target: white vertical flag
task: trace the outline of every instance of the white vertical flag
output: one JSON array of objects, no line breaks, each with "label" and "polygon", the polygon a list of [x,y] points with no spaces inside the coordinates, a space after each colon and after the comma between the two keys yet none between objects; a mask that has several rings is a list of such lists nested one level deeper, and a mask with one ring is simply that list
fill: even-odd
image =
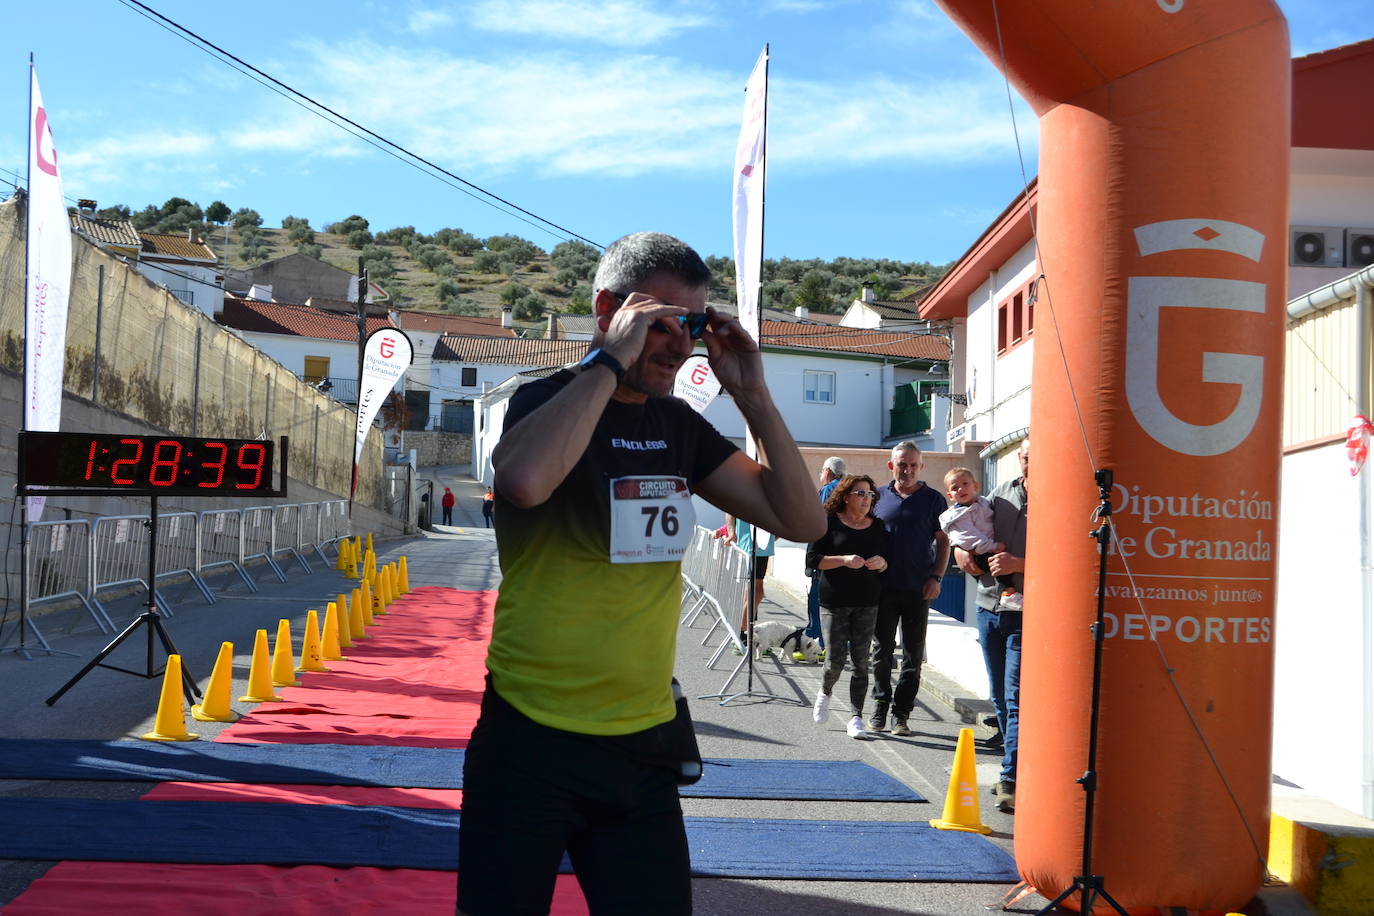
[{"label": "white vertical flag", "polygon": [[360,383],[354,459],[356,463],[361,457],[367,434],[384,400],[412,363],[413,347],[409,338],[400,328],[384,327],[373,332],[365,341],[362,376]]},{"label": "white vertical flag", "polygon": [[746,331],[757,341],[759,337],[759,303],[763,251],[764,193],[766,174],[766,123],[768,48],[766,44],[747,83],[742,125],[735,158],[733,209],[734,249],[739,319]]},{"label": "white vertical flag", "polygon": [[[27,430],[55,431],[60,428],[68,305],[71,269],[71,232],[53,140],[32,60],[29,132],[25,338],[25,390],[24,425]],[[45,500],[39,496],[28,499],[28,520],[35,523],[41,516]]]}]

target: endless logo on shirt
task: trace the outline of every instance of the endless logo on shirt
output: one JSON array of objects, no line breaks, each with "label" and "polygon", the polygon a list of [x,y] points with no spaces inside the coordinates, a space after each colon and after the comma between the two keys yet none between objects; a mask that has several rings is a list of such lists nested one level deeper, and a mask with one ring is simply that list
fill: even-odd
[{"label": "endless logo on shirt", "polygon": [[611,439],[611,446],[614,448],[643,451],[648,450],[665,450],[669,447],[665,440],[628,440],[616,437]]}]

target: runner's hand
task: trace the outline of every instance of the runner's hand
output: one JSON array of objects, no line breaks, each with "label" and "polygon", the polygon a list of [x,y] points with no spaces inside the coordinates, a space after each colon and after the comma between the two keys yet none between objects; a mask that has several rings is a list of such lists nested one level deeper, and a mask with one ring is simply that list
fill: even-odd
[{"label": "runner's hand", "polygon": [[710,317],[707,332],[701,336],[706,347],[711,368],[725,390],[733,396],[765,388],[763,366],[758,346],[735,317],[708,307],[706,311]]},{"label": "runner's hand", "polygon": [[685,314],[688,309],[666,304],[644,293],[632,292],[624,299],[622,304],[613,314],[600,348],[627,368],[638,358],[643,349],[648,329],[657,319]]}]

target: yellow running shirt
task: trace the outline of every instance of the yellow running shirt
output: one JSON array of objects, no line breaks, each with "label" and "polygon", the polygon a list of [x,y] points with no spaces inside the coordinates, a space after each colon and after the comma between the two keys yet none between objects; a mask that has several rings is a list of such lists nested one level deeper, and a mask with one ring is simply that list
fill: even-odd
[{"label": "yellow running shirt", "polygon": [[[675,710],[670,688],[680,597],[680,557],[695,528],[689,491],[738,449],[681,400],[664,396],[639,405],[609,400],[584,454],[546,502],[529,510],[516,507],[496,491],[495,526],[502,576],[487,663],[496,693],[532,720],[556,729],[594,735],[626,735],[672,720]],[[567,370],[523,386],[512,396],[506,419],[507,429],[558,393],[575,375]]]}]

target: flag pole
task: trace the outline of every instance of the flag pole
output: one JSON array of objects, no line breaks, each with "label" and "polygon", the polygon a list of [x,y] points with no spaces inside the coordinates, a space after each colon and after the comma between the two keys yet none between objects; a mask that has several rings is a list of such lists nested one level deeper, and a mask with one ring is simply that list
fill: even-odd
[{"label": "flag pole", "polygon": [[[28,517],[29,511],[28,498],[22,489],[16,496],[21,502],[21,535],[19,581],[19,631],[17,652],[28,660],[33,660],[26,644],[27,616],[29,600],[27,575],[28,569],[29,534]],[[30,191],[32,187],[32,152],[26,155],[25,243],[24,248],[26,274],[29,266],[29,229],[27,215],[32,203]],[[28,99],[26,113],[27,142],[26,150],[31,150],[33,142],[33,85],[34,55],[30,51],[29,64]],[[30,389],[28,350],[25,346],[22,377],[25,401],[20,405],[20,419],[19,428],[21,435],[27,428],[27,405]],[[29,316],[30,304],[30,286],[26,276],[24,300],[24,341],[30,340]],[[22,451],[16,448],[16,462],[22,461]],[[17,468],[17,480],[23,480],[23,468]]]},{"label": "flag pole", "polygon": [[[16,480],[18,484],[16,498],[20,503],[21,537],[19,560],[19,600],[18,643],[13,649],[0,649],[0,652],[13,651],[28,660],[34,659],[26,638],[29,630],[33,632],[41,649],[50,655],[57,654],[49,645],[38,629],[28,620],[29,600],[28,586],[29,522],[29,499],[25,485],[22,449],[16,448]],[[24,341],[30,340],[29,312],[31,291],[28,276],[30,265],[30,215],[33,203],[32,194],[33,145],[35,143],[33,110],[34,54],[29,52],[29,86],[26,116],[28,142],[27,147],[24,248],[26,277],[24,299]],[[28,350],[27,344],[24,351],[22,377],[24,399],[20,406],[19,431],[20,435],[27,430],[28,404],[31,398]]]},{"label": "flag pole", "polygon": [[[767,173],[767,148],[768,74],[770,59],[769,44],[766,41],[763,52],[763,89],[761,145],[760,205],[758,215],[758,258],[756,279],[754,320],[750,329],[758,343],[761,336],[761,322],[765,226]],[[747,601],[746,649],[749,659],[746,680],[746,693],[753,693],[753,649],[754,644],[753,627],[758,615],[757,598],[758,591],[757,582],[758,531],[756,526],[750,523],[750,576]],[[746,442],[750,444],[749,453],[756,453],[752,432],[745,421]]]}]

